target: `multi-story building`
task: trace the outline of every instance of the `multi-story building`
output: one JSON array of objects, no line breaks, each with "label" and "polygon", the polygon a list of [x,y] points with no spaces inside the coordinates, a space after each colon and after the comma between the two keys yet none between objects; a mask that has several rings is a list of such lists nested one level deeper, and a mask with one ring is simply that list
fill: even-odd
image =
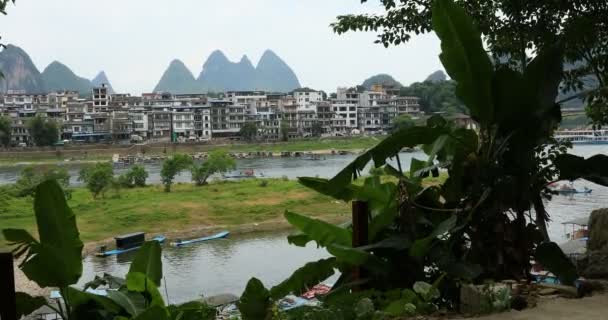
[{"label": "multi-story building", "polygon": [[108,93],[108,89],[106,85],[102,83],[101,87],[97,87],[93,88],[92,96],[93,106],[95,112],[109,112],[110,97]]},{"label": "multi-story building", "polygon": [[316,103],[320,102],[324,100],[323,94],[321,91],[317,91],[309,88],[301,88],[293,91],[293,96],[298,106],[298,111],[308,111],[306,112],[312,111],[316,112],[315,107]]}]

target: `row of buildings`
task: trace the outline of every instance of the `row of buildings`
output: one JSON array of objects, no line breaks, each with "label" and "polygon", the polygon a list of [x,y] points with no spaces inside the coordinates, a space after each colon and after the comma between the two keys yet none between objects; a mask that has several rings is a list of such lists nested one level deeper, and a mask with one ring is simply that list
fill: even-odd
[{"label": "row of buildings", "polygon": [[394,119],[399,115],[406,114],[416,117],[420,115],[419,100],[415,97],[401,97],[394,88],[376,86],[367,91],[339,87],[330,99],[323,92],[305,88],[296,90],[288,94],[257,91],[226,92],[215,98],[202,94],[145,93],[140,96],[132,96],[128,94],[109,94],[106,85],[93,89],[90,97],[83,98],[76,92],[67,91],[42,94],[27,94],[23,92],[12,91],[0,96],[0,115],[11,118],[12,128],[11,142],[17,145],[32,144],[26,124],[31,117],[40,116],[56,122],[60,126],[61,140],[92,142],[134,140],[179,141],[207,140],[213,138],[238,138],[241,128],[247,123],[255,123],[260,138],[267,140],[279,139],[284,133],[291,137],[306,137],[314,134],[331,135],[347,135],[359,133],[381,133],[389,130]]}]

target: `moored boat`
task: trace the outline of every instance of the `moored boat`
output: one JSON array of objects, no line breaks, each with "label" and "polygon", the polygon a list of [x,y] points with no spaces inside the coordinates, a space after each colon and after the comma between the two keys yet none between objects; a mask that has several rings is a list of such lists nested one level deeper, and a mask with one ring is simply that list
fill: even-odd
[{"label": "moored boat", "polygon": [[[128,252],[136,250],[142,246],[145,241],[145,235],[143,232],[139,232],[116,237],[115,236],[116,245],[116,249],[107,251],[105,250],[105,246],[100,247],[100,249],[96,256],[103,257],[122,254]],[[164,236],[160,235],[153,238],[152,241],[156,241],[160,243],[164,243],[166,239]]]},{"label": "moored boat", "polygon": [[171,245],[174,246],[178,247],[187,245],[195,243],[213,240],[224,238],[225,238],[231,233],[227,231],[223,231],[214,235],[205,237],[188,240],[177,240],[176,242],[172,242]]}]

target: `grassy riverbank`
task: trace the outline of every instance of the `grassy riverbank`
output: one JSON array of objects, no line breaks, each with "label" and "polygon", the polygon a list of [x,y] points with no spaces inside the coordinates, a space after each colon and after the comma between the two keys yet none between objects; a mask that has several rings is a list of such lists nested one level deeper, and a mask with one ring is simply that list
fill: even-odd
[{"label": "grassy riverbank", "polygon": [[[261,180],[251,180],[239,182],[220,182],[201,187],[185,184],[175,185],[171,193],[164,193],[161,186],[150,186],[145,188],[120,190],[120,197],[109,192],[104,199],[94,200],[88,190],[81,188],[74,189],[69,205],[76,215],[82,239],[86,242],[103,240],[118,234],[140,231],[151,233],[178,233],[183,230],[217,226],[239,226],[272,221],[283,221],[283,213],[286,209],[305,214],[335,220],[341,218],[348,219],[350,210],[348,204],[331,199],[301,186],[295,181],[285,181],[278,179],[269,179],[266,186],[262,186]],[[0,214],[0,228],[24,228],[36,234],[31,198],[19,198],[9,201],[7,213]]]},{"label": "grassy riverbank", "polygon": [[241,143],[212,145],[206,144],[160,144],[146,145],[136,148],[102,147],[97,148],[71,146],[54,150],[34,151],[26,149],[22,150],[12,150],[0,153],[0,166],[8,166],[18,164],[52,164],[68,160],[84,162],[106,161],[111,159],[112,155],[116,153],[123,155],[144,152],[148,155],[159,155],[163,154],[208,152],[216,150],[222,150],[234,153],[244,153],[261,151],[278,153],[300,151],[304,152],[315,151],[347,150],[354,151],[360,151],[372,147],[381,141],[384,137],[354,137],[348,138],[299,139],[286,142],[266,143]]}]

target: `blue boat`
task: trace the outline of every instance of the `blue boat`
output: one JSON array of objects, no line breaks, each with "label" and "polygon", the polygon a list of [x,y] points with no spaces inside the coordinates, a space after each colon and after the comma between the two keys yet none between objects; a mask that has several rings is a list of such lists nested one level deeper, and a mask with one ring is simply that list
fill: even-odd
[{"label": "blue boat", "polygon": [[[128,252],[134,251],[140,248],[143,243],[140,243],[139,245],[127,247],[128,248],[118,248],[114,250],[99,252],[95,256],[104,257],[122,254]],[[153,238],[152,241],[156,241],[160,243],[164,243],[166,239],[167,238],[161,235]],[[118,242],[118,237],[117,240]]]},{"label": "blue boat", "polygon": [[227,231],[222,231],[224,232],[221,232],[211,236],[194,239],[188,240],[179,240],[175,242],[171,243],[171,245],[178,247],[195,243],[207,241],[224,238],[228,236],[231,233]]},{"label": "blue boat", "polygon": [[590,189],[586,187],[583,188],[585,189],[579,190],[573,188],[563,189],[559,189],[555,191],[559,194],[565,195],[578,194],[588,194],[592,193],[592,189]]}]

